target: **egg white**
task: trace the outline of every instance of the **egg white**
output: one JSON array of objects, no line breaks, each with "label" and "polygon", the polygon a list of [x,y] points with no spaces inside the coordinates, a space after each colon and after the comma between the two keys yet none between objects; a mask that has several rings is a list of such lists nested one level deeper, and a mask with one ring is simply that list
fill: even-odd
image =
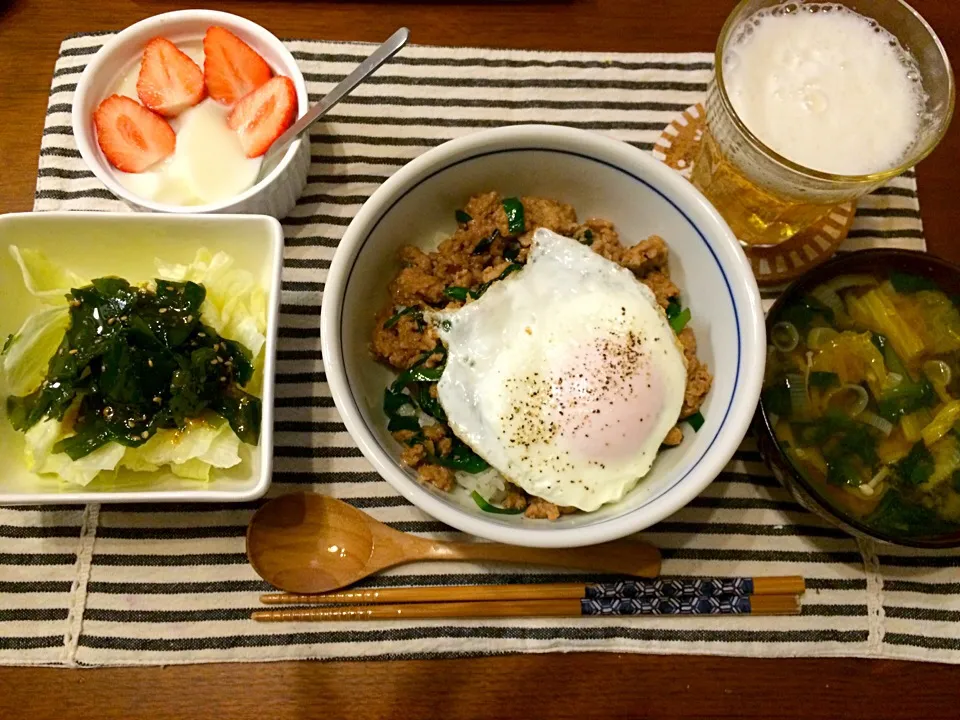
[{"label": "egg white", "polygon": [[447,364],[438,386],[438,398],[456,435],[508,479],[531,494],[557,504],[591,511],[622,498],[649,470],[666,435],[676,422],[685,396],[686,366],[683,353],[655,296],[632,273],[573,240],[543,229],[536,231],[525,268],[492,285],[481,298],[453,311],[439,311],[428,316],[448,350]]}]

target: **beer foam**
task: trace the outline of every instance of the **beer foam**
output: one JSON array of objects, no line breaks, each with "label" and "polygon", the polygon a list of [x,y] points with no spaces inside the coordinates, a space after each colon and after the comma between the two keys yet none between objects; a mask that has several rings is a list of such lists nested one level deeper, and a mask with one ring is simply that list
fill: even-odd
[{"label": "beer foam", "polygon": [[904,158],[919,132],[925,98],[916,64],[892,34],[873,21],[841,5],[792,3],[757,12],[737,28],[725,52],[723,71],[728,96],[741,120],[760,140],[782,156],[808,168],[841,175],[864,175],[895,168]]}]

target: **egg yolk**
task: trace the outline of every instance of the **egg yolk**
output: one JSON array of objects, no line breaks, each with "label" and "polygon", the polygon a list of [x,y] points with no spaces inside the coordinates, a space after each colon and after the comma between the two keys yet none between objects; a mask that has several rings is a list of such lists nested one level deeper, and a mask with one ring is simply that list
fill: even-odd
[{"label": "egg yolk", "polygon": [[580,456],[600,462],[623,459],[635,454],[647,441],[664,406],[665,395],[661,377],[643,348],[639,337],[632,333],[625,339],[578,346],[556,369],[551,390],[550,419],[557,428],[558,441]]}]

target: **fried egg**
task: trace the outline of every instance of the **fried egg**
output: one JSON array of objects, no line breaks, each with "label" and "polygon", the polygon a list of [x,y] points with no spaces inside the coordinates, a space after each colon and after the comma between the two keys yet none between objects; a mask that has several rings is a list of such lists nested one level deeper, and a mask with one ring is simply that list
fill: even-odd
[{"label": "fried egg", "polygon": [[684,398],[687,369],[683,352],[653,293],[630,272],[574,240],[541,228],[534,235],[526,266],[492,285],[479,299],[455,310],[434,313],[429,316],[448,352],[447,364],[438,385],[438,397],[454,433],[507,479],[531,494],[557,504],[591,511],[622,498],[648,472],[665,437],[677,421]]}]

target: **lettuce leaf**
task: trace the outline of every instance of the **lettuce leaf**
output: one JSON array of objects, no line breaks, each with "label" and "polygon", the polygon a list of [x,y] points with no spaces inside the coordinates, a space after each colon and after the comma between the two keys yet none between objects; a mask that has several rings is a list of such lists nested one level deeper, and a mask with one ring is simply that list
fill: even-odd
[{"label": "lettuce leaf", "polygon": [[103,471],[115,471],[126,450],[123,446],[117,443],[109,443],[77,460],[73,460],[65,453],[53,453],[53,446],[61,436],[62,426],[60,422],[49,418],[38,423],[25,433],[25,451],[28,469],[38,474],[47,475],[54,475],[71,484],[86,486]]},{"label": "lettuce leaf", "polygon": [[234,259],[222,251],[213,255],[207,248],[201,248],[190,265],[177,264],[167,265],[156,259],[157,272],[160,278],[178,282],[191,281],[201,284],[207,289],[206,298],[201,308],[202,320],[222,336],[240,343],[250,350],[255,366],[265,343],[266,321],[266,294],[250,272],[233,268]]},{"label": "lettuce leaf", "polygon": [[56,351],[70,323],[68,307],[64,306],[46,309],[30,315],[19,329],[13,336],[0,357],[0,370],[3,376],[2,389],[4,395],[24,396],[36,390],[45,378],[49,361]]},{"label": "lettuce leaf", "polygon": [[85,279],[73,272],[54,263],[41,251],[33,249],[21,249],[14,245],[9,245],[9,252],[20,268],[25,287],[30,293],[45,303],[66,305],[66,294],[72,289],[89,284],[89,280]]},{"label": "lettuce leaf", "polygon": [[192,423],[185,431],[161,430],[142,446],[131,449],[113,441],[77,460],[73,460],[65,453],[53,453],[54,444],[64,436],[62,423],[52,419],[44,419],[25,433],[25,452],[27,468],[37,474],[57,476],[66,482],[86,486],[102,472],[114,472],[122,467],[137,472],[152,472],[168,466],[173,474],[188,479],[209,481],[212,468],[230,468],[242,462],[239,453],[240,441],[225,421],[213,423],[201,422]]},{"label": "lettuce leaf", "polygon": [[135,448],[127,448],[120,465],[135,471],[152,471],[168,464],[175,475],[191,479],[209,480],[210,468],[230,468],[242,462],[239,453],[240,441],[227,422],[191,422],[185,431],[160,430],[144,444]]}]

